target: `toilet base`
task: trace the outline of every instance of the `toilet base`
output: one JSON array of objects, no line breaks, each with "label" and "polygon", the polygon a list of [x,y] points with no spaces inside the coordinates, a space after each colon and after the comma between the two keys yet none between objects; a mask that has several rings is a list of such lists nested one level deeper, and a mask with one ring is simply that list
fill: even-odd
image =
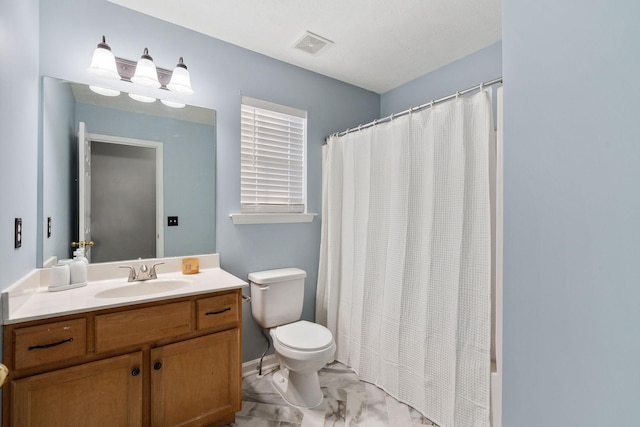
[{"label": "toilet base", "polygon": [[324,397],[321,389],[317,372],[303,374],[299,374],[286,369],[281,369],[273,374],[272,383],[274,387],[287,403],[294,407],[307,408],[313,408],[319,406],[322,402]]}]

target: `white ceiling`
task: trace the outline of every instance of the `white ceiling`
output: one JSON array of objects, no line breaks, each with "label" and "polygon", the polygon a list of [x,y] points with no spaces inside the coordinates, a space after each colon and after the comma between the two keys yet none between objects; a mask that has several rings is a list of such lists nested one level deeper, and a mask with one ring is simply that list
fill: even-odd
[{"label": "white ceiling", "polygon": [[[379,93],[383,93],[476,51],[501,40],[501,0],[217,0],[108,0],[126,7],[315,72]],[[332,41],[332,45],[315,55],[293,48],[307,30]]]}]

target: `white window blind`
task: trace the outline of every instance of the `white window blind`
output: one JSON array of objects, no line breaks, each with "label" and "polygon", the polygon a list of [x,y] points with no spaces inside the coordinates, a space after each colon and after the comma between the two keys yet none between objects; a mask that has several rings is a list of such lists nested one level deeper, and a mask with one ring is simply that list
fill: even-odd
[{"label": "white window blind", "polygon": [[306,139],[306,112],[292,108],[242,96],[241,115],[241,213],[305,213],[305,161]]}]

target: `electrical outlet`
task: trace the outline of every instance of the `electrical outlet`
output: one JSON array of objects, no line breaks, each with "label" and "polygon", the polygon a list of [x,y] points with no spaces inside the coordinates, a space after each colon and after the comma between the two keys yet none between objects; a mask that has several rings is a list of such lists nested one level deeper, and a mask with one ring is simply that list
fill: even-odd
[{"label": "electrical outlet", "polygon": [[178,226],[178,216],[168,216],[168,221],[167,225],[170,226]]},{"label": "electrical outlet", "polygon": [[52,221],[51,217],[47,217],[47,238],[50,238],[52,235]]},{"label": "electrical outlet", "polygon": [[21,247],[22,241],[22,236],[23,232],[22,227],[22,218],[15,218],[14,235],[14,248],[16,249]]}]

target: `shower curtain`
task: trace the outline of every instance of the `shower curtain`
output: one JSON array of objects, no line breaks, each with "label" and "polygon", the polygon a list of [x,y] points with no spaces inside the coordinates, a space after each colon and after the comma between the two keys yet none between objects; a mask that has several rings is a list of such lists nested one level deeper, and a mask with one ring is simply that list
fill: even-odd
[{"label": "shower curtain", "polygon": [[491,244],[488,156],[493,127],[490,90],[484,90],[470,97],[462,97],[355,132],[329,138],[325,152],[323,182],[323,218],[315,320],[332,330],[337,346],[336,359],[352,368],[362,380],[373,383],[421,412],[442,427],[489,426],[491,302],[490,298]]}]

